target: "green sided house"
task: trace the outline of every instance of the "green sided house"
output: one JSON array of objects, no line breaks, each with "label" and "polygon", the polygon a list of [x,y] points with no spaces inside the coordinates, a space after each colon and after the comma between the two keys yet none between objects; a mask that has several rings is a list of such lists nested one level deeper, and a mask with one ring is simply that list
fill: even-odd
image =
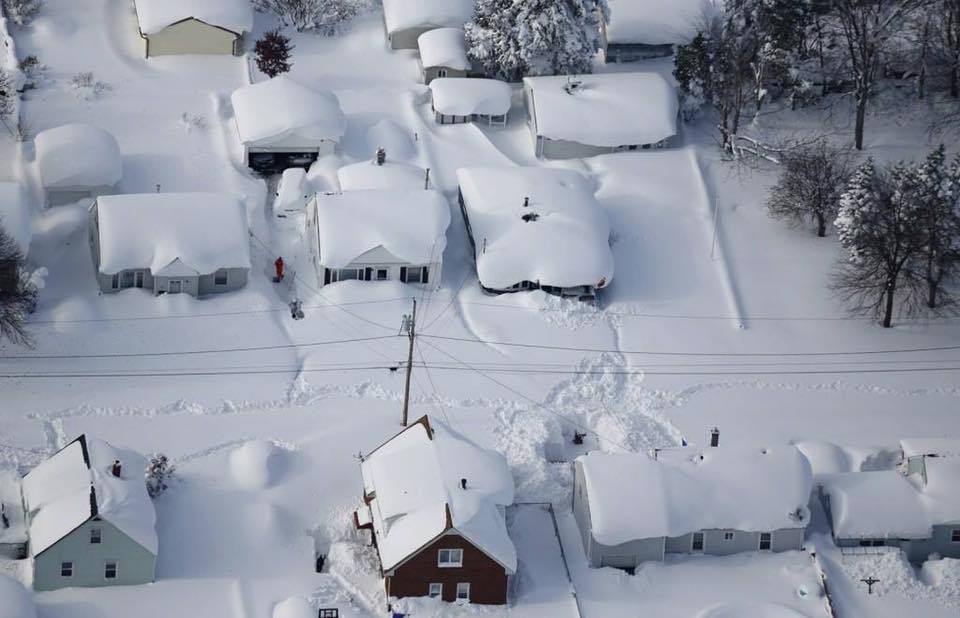
[{"label": "green sided house", "polygon": [[144,482],[145,459],[135,452],[116,448],[101,440],[82,435],[25,475],[22,484],[22,498],[29,539],[28,546],[33,568],[33,588],[39,592],[69,587],[90,587],[141,584],[154,582],[158,542],[155,530],[155,511]]}]

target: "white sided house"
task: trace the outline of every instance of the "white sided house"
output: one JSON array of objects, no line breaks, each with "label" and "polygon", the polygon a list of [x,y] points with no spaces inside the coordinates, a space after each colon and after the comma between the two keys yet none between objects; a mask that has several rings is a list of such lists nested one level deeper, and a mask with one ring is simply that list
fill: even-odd
[{"label": "white sided house", "polygon": [[417,49],[419,37],[424,33],[437,28],[462,28],[473,16],[475,0],[383,0],[384,23],[388,44],[391,49]]},{"label": "white sided house", "polygon": [[613,152],[663,147],[677,132],[679,106],[675,89],[660,74],[649,72],[593,74],[572,77],[562,76],[528,77],[523,79],[524,98],[528,116],[528,123],[537,157],[557,159],[588,157]]},{"label": "white sided house", "polygon": [[307,168],[320,157],[333,153],[346,129],[347,122],[336,96],[331,93],[314,90],[285,75],[281,75],[272,79],[238,89],[231,96],[239,139],[244,148],[244,160],[251,169],[266,174],[279,173],[291,167]]},{"label": "white sided house", "polygon": [[450,215],[448,203],[439,192],[421,189],[417,190],[359,190],[317,195],[308,207],[307,230],[311,250],[317,265],[318,286],[349,280],[372,281],[394,280],[433,289],[439,285]]},{"label": "white sided house", "polygon": [[249,233],[244,205],[236,196],[217,193],[151,193],[100,197],[91,208],[89,218],[89,240],[98,283],[102,292],[111,293],[130,288],[149,289],[156,294],[183,293],[200,296],[237,290],[246,285],[250,268]]},{"label": "white sided house", "polygon": [[40,592],[62,588],[141,584],[154,582],[158,543],[155,530],[156,514],[144,482],[145,458],[132,451],[116,448],[99,439],[82,435],[25,475],[22,484],[22,496],[29,537],[29,553],[33,563],[33,587]]},{"label": "white sided house", "polygon": [[675,46],[688,44],[703,26],[711,4],[711,0],[608,0],[610,11],[610,22],[601,26],[605,62],[628,62],[673,55]]},{"label": "white sided house", "polygon": [[442,77],[432,80],[429,85],[432,95],[432,107],[438,124],[451,124],[477,122],[501,126],[506,124],[511,104],[512,91],[508,83],[497,80],[482,78],[450,77]]},{"label": "white sided house", "polygon": [[418,39],[418,44],[420,59],[421,78],[424,84],[430,84],[433,79],[449,77],[467,77],[472,65],[468,59],[464,32],[463,28],[437,28],[423,33]]},{"label": "white sided house", "polygon": [[551,294],[590,300],[613,279],[614,261],[609,242],[610,232],[609,220],[597,202],[586,178],[575,171],[543,168],[511,167],[480,167],[458,169],[459,202],[474,253],[480,286],[489,294],[539,289]]},{"label": "white sided house", "polygon": [[146,57],[187,54],[211,54],[240,55],[243,33],[253,30],[253,9],[249,0],[134,0],[140,35],[144,41]]},{"label": "white sided house", "polygon": [[35,139],[36,158],[41,183],[45,193],[46,206],[55,206],[73,203],[83,199],[114,193],[122,177],[122,156],[116,140],[109,132],[91,125],[76,123],[60,126],[40,132]]},{"label": "white sided house", "polygon": [[13,182],[0,182],[0,226],[14,241],[23,256],[28,254],[32,236],[32,213],[24,191],[19,183]]},{"label": "white sided house", "polygon": [[595,451],[576,459],[573,510],[591,567],[633,568],[646,561],[662,561],[667,554],[727,555],[742,552],[801,550],[805,528],[809,521],[808,502],[813,481],[810,463],[796,447],[784,445],[770,448],[686,447],[658,450],[656,460],[642,454],[609,454]]}]

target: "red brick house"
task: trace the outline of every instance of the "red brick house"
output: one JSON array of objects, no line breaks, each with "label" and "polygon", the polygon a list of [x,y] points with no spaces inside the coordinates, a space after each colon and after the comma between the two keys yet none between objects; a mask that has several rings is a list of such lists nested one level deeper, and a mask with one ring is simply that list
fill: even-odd
[{"label": "red brick house", "polygon": [[364,505],[354,513],[357,527],[371,530],[373,542],[378,551],[387,598],[435,596],[445,601],[484,604],[506,604],[509,577],[515,573],[517,562],[516,550],[507,532],[503,509],[513,503],[514,483],[504,458],[500,454],[483,449],[449,428],[424,416],[363,458],[361,465]]}]

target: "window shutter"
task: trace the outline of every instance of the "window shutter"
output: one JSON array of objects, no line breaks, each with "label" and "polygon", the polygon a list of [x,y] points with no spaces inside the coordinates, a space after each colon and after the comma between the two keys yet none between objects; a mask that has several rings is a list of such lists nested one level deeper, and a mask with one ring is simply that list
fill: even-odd
[{"label": "window shutter", "polygon": [[324,271],[324,285],[330,284],[331,280],[331,272],[329,268],[325,268]]},{"label": "window shutter", "polygon": [[407,267],[401,267],[400,270],[400,281],[406,283],[407,279]]},{"label": "window shutter", "polygon": [[429,267],[425,266],[423,267],[422,268],[422,272],[421,283],[425,284],[429,283]]}]

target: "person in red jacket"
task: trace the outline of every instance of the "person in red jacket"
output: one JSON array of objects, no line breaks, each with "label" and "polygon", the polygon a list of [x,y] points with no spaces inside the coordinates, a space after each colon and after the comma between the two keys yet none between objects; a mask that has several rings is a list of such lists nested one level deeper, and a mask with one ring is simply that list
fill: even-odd
[{"label": "person in red jacket", "polygon": [[284,276],[284,261],[282,257],[278,257],[274,264],[276,273],[274,280],[275,282],[279,282],[283,280]]}]

